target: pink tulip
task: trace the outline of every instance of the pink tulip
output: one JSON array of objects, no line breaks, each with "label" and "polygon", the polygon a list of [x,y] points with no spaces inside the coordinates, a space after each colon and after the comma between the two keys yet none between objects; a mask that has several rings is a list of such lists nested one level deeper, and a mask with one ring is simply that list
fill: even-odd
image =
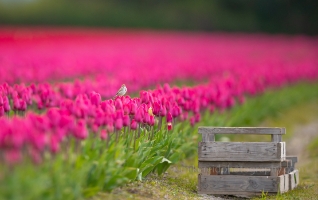
[{"label": "pink tulip", "polygon": [[149,122],[147,123],[151,126],[154,126],[155,122],[155,120],[154,116],[150,116]]},{"label": "pink tulip", "polygon": [[133,115],[135,115],[137,111],[137,104],[134,102],[133,102],[129,105],[131,106],[130,110],[130,114]]},{"label": "pink tulip", "polygon": [[115,129],[117,130],[121,130],[123,126],[123,119],[121,118],[117,118],[115,121]]},{"label": "pink tulip", "polygon": [[130,104],[125,104],[123,107],[124,114],[126,115],[130,114]]},{"label": "pink tulip", "polygon": [[122,119],[123,119],[123,126],[126,127],[130,125],[130,117],[128,115],[124,115]]},{"label": "pink tulip", "polygon": [[120,98],[118,98],[115,100],[115,104],[116,110],[120,110],[124,107],[123,106],[122,102]]},{"label": "pink tulip", "polygon": [[99,93],[93,92],[90,94],[90,99],[91,103],[97,107],[98,107],[101,102],[101,95]]},{"label": "pink tulip", "polygon": [[107,132],[111,133],[114,132],[114,126],[110,124],[109,124],[105,127],[107,127]]},{"label": "pink tulip", "polygon": [[143,113],[144,113],[142,109],[143,108],[139,108],[137,111],[135,116],[134,119],[139,123],[143,121]]},{"label": "pink tulip", "polygon": [[173,106],[172,110],[171,114],[172,112],[172,117],[175,118],[179,116],[181,114],[180,107],[179,108],[176,104],[175,106]]},{"label": "pink tulip", "polygon": [[165,106],[162,106],[162,110],[161,111],[160,116],[163,117],[167,115],[167,110]]},{"label": "pink tulip", "polygon": [[140,93],[140,97],[142,102],[143,103],[147,104],[149,101],[149,93],[145,91],[141,91]]},{"label": "pink tulip", "polygon": [[27,105],[26,101],[25,101],[21,99],[20,100],[20,106],[19,110],[22,111],[26,111],[27,107]]},{"label": "pink tulip", "polygon": [[77,125],[75,128],[74,132],[74,136],[78,139],[82,140],[86,138],[88,136],[88,132],[86,128],[85,121],[81,119],[82,120],[78,120]]},{"label": "pink tulip", "polygon": [[172,128],[172,124],[173,123],[169,122],[167,124],[167,129],[170,131]]},{"label": "pink tulip", "polygon": [[160,103],[156,102],[154,102],[153,114],[157,116],[159,116],[161,112],[162,109],[162,105]]},{"label": "pink tulip", "polygon": [[20,108],[20,99],[19,101],[18,97],[14,97],[13,102],[13,106],[14,110],[19,110]]},{"label": "pink tulip", "polygon": [[168,122],[172,122],[172,120],[173,118],[171,113],[169,112],[167,115],[166,121]]},{"label": "pink tulip", "polygon": [[50,149],[53,154],[55,154],[60,150],[60,146],[59,141],[57,137],[51,137],[50,144]]},{"label": "pink tulip", "polygon": [[138,124],[136,120],[132,120],[130,127],[132,130],[136,130],[138,126]]},{"label": "pink tulip", "polygon": [[101,130],[100,135],[101,140],[107,140],[108,136],[108,134],[106,130]]},{"label": "pink tulip", "polygon": [[192,127],[193,125],[194,127],[196,119],[195,118],[193,115],[190,119],[190,123]]},{"label": "pink tulip", "polygon": [[194,115],[195,123],[198,123],[201,119],[201,115],[198,113],[197,113]]}]

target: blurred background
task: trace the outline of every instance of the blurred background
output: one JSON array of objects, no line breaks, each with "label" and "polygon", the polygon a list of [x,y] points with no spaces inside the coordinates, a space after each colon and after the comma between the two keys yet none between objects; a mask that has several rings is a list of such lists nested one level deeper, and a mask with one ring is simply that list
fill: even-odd
[{"label": "blurred background", "polygon": [[76,26],[111,27],[140,28],[192,30],[215,31],[263,32],[274,33],[301,34],[316,35],[318,32],[318,0],[278,0],[274,1],[264,0],[255,0],[251,1],[241,0],[0,0],[0,26],[9,25],[43,25]]}]

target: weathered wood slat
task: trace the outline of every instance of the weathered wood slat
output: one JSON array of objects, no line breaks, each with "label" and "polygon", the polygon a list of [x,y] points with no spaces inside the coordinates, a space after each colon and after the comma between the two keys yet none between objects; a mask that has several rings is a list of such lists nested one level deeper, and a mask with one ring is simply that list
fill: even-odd
[{"label": "weathered wood slat", "polygon": [[251,176],[270,176],[270,171],[256,171],[252,172],[250,171],[244,172],[245,171],[241,172],[230,172],[229,176],[230,175],[236,175]]},{"label": "weathered wood slat", "polygon": [[282,142],[282,135],[274,134],[272,134],[271,137],[271,142]]},{"label": "weathered wood slat", "polygon": [[205,142],[211,141],[215,141],[215,135],[210,133],[202,133],[202,141]]},{"label": "weathered wood slat", "polygon": [[286,156],[287,161],[288,160],[291,160],[292,162],[292,164],[294,164],[298,162],[298,158],[295,156]]},{"label": "weathered wood slat", "polygon": [[261,161],[281,161],[285,160],[285,153],[284,142],[277,143],[267,142],[199,142],[199,161],[256,161],[254,162]]},{"label": "weathered wood slat", "polygon": [[268,162],[262,161],[264,162],[249,162],[243,161],[245,162],[239,161],[199,161],[198,166],[200,168],[206,168],[215,167],[219,168],[223,167],[236,168],[276,168],[287,167],[291,166],[291,161],[289,160],[283,160],[285,161]]},{"label": "weathered wood slat", "polygon": [[220,134],[263,134],[268,135],[272,134],[281,135],[286,133],[285,128],[275,127],[276,128],[262,127],[208,127],[202,126],[198,128],[198,133],[203,134],[203,133]]},{"label": "weathered wood slat", "polygon": [[199,175],[199,193],[212,194],[220,194],[220,192],[232,192],[236,194],[241,192],[242,193],[246,192],[247,193],[261,193],[262,191],[267,192],[284,192],[284,181],[284,176],[277,177],[263,176],[252,176],[230,175],[221,175],[215,176]]},{"label": "weathered wood slat", "polygon": [[286,156],[286,160],[289,160],[291,163],[290,167],[289,165],[287,169],[287,173],[289,173],[293,171],[294,171],[295,167],[295,162],[296,164],[298,160],[297,157],[293,156]]},{"label": "weathered wood slat", "polygon": [[283,175],[284,177],[284,192],[287,192],[289,189],[289,174],[285,174]]},{"label": "weathered wood slat", "polygon": [[288,174],[289,176],[289,190],[291,190],[295,188],[299,183],[299,171],[297,170],[295,170],[293,171]]},{"label": "weathered wood slat", "polygon": [[[263,193],[261,192],[246,192],[228,191],[224,192],[220,191],[206,192],[202,192],[198,191],[198,194],[205,194],[222,195],[227,195],[225,196],[231,195],[245,198],[252,198],[256,196],[259,196]],[[265,194],[270,195],[275,195],[278,193],[276,192],[268,192]]]}]

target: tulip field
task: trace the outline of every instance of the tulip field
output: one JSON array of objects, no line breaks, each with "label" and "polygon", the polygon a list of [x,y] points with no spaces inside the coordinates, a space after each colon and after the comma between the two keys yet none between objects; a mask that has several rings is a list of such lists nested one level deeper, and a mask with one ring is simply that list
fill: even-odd
[{"label": "tulip field", "polygon": [[[308,98],[318,98],[318,37],[252,34],[207,33],[139,30],[121,30],[66,28],[8,28],[0,28],[0,199],[84,199],[103,191],[109,191],[128,182],[145,179],[149,173],[162,174],[174,163],[196,152],[197,143],[193,142],[197,136],[197,125],[206,119],[213,117],[215,125],[245,125],[244,116],[254,117],[271,112],[269,102],[273,106],[278,99],[291,102]],[[278,96],[263,95],[268,91],[276,90],[281,91],[287,88],[292,88]],[[125,95],[114,97],[123,83],[129,89]],[[244,112],[231,116],[231,109],[240,106],[246,106]],[[258,98],[264,96],[262,103],[248,104],[246,99]],[[230,117],[222,118],[224,112],[230,113]]]}]

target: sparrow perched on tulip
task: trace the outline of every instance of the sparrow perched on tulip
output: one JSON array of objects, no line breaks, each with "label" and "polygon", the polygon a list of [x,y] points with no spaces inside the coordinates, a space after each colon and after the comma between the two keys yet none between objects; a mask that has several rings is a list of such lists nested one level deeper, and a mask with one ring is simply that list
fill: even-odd
[{"label": "sparrow perched on tulip", "polygon": [[122,96],[126,94],[127,90],[127,87],[125,85],[124,83],[113,98],[114,99],[118,96]]}]

